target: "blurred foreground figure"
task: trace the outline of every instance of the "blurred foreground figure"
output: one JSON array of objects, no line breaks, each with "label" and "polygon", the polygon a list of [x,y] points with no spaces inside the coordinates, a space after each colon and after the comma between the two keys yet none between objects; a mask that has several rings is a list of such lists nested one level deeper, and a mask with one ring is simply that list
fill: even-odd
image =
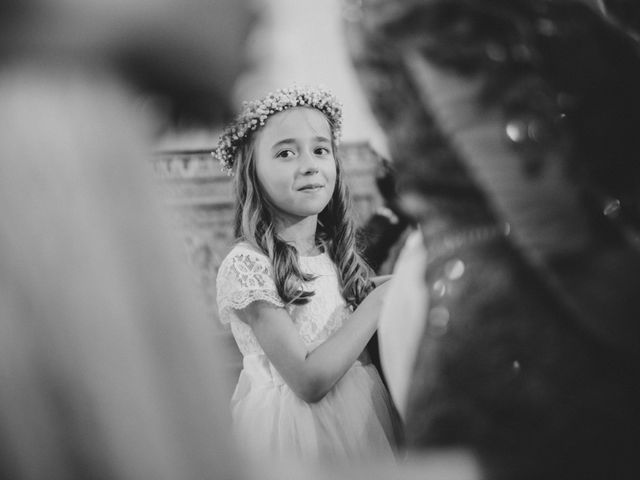
[{"label": "blurred foreground figure", "polygon": [[[150,93],[195,118],[219,114],[233,75],[241,39],[247,25],[241,2],[159,1],[124,2],[102,6],[101,2],[10,2],[2,7],[0,69],[0,383],[0,478],[15,480],[233,478],[239,474],[227,441],[229,430],[224,382],[218,369],[225,362],[178,254],[178,243],[160,212],[147,163],[156,129],[163,119],[143,106]],[[189,107],[191,95],[210,107],[209,112]],[[142,63],[129,64],[125,59],[145,57]]]},{"label": "blurred foreground figure", "polygon": [[[380,325],[382,364],[413,366],[398,383],[396,370],[386,372],[392,394],[400,393],[409,447],[416,451],[444,447],[462,447],[476,454],[486,478],[633,479],[640,474],[637,446],[640,433],[640,220],[640,61],[634,40],[583,2],[531,0],[427,0],[410,2],[375,0],[363,3],[360,20],[350,25],[353,54],[371,103],[389,138],[403,205],[420,220],[426,254],[417,253],[417,261],[425,264],[420,288],[426,294],[413,299],[412,316],[387,307]],[[398,274],[391,282],[415,281],[415,268],[407,275]],[[405,349],[385,350],[386,344],[406,345]]]},{"label": "blurred foreground figure", "polygon": [[141,119],[116,84],[94,80],[89,84],[79,77],[44,75],[41,81],[25,71],[0,79],[1,124],[0,201],[0,341],[0,409],[2,417],[0,477],[8,479],[185,479],[224,474],[230,460],[223,439],[228,428],[220,376],[215,368],[225,360],[217,356],[209,326],[195,296],[187,290],[191,283],[176,258],[177,242],[170,244],[153,201],[149,172],[141,161],[150,151]]}]

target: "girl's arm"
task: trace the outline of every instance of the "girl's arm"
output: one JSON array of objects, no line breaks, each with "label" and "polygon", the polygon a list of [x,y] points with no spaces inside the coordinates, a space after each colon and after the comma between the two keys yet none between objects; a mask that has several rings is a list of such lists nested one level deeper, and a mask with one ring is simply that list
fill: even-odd
[{"label": "girl's arm", "polygon": [[312,403],[321,400],[354,363],[362,352],[377,327],[378,318],[383,298],[389,283],[385,283],[372,291],[352,314],[339,330],[310,353],[300,337],[291,318],[285,309],[262,301],[253,302],[245,308],[237,312],[241,320],[250,325],[260,345],[271,362],[291,389],[301,398],[307,402]]}]

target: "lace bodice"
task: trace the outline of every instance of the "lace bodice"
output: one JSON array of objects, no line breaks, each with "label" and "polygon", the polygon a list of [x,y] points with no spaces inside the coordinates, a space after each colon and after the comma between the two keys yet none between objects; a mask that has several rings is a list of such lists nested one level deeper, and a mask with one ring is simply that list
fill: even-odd
[{"label": "lace bodice", "polygon": [[311,350],[323,342],[336,330],[340,327],[350,312],[341,294],[335,266],[327,254],[310,257],[300,257],[300,266],[303,271],[313,274],[316,278],[305,285],[305,289],[312,290],[316,292],[308,304],[296,306],[285,306],[277,292],[273,277],[273,269],[268,257],[247,244],[241,243],[234,247],[221,264],[217,278],[217,300],[220,320],[224,325],[229,325],[240,350],[244,356],[264,353],[257,341],[250,327],[238,318],[236,311],[244,308],[254,301],[261,300],[286,309],[290,315],[303,341]]}]

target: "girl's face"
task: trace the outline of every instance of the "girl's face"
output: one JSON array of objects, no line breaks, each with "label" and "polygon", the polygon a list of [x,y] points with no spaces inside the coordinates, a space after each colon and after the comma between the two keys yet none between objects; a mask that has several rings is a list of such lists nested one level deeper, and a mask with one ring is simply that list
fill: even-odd
[{"label": "girl's face", "polygon": [[331,128],[325,116],[316,109],[304,107],[296,107],[276,114],[269,118],[264,126],[256,136],[254,153],[257,178],[265,194],[278,210],[282,220],[296,221],[303,218],[319,214],[327,205],[332,197],[336,181],[336,165],[331,138]]}]

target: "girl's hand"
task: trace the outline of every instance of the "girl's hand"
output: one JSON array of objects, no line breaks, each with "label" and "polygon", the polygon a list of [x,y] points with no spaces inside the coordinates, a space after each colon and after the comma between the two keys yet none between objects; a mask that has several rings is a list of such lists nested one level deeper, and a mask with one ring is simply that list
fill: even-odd
[{"label": "girl's hand", "polygon": [[372,281],[375,287],[377,287],[383,284],[392,278],[392,275],[380,275],[382,276],[377,276],[371,277],[371,281]]},{"label": "girl's hand", "polygon": [[[378,307],[374,308],[381,308],[382,303],[391,283],[387,281],[391,278],[391,275],[387,275],[382,277],[375,277],[371,279],[374,281],[375,288],[371,291],[367,297],[370,301],[378,303]],[[379,283],[376,284],[376,279],[380,279]]]}]

